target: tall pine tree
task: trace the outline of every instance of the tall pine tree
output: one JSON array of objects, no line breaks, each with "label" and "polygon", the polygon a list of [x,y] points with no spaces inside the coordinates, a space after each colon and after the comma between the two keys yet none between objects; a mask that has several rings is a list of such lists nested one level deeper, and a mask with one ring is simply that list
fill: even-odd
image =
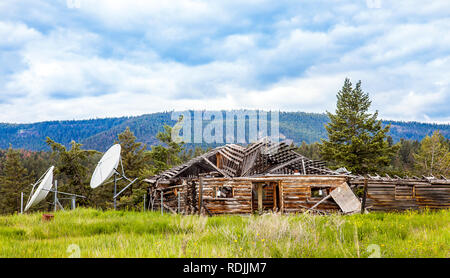
[{"label": "tall pine tree", "polygon": [[[122,133],[118,134],[118,141],[115,142],[120,144],[122,148],[121,153],[122,162],[125,174],[127,177],[132,179],[137,178],[141,179],[148,177],[147,172],[148,172],[150,157],[145,144],[136,141],[136,137],[128,126]],[[143,182],[138,181],[127,189],[120,198],[118,202],[118,208],[139,208],[142,204],[143,195],[146,193],[147,184]],[[119,190],[125,187],[130,182],[126,181],[120,181],[118,189]]]},{"label": "tall pine tree", "polygon": [[[3,165],[3,172],[0,178],[0,213],[7,214],[13,213],[19,211],[20,207],[20,198],[21,192],[29,193],[31,188],[31,180],[28,171],[23,165],[21,159],[20,151],[14,150],[10,147],[7,152]],[[24,202],[26,202],[25,198]]]},{"label": "tall pine tree", "polygon": [[134,178],[140,177],[142,172],[147,166],[150,157],[146,154],[147,146],[140,142],[136,142],[136,137],[128,126],[122,133],[118,134],[118,141],[115,142],[120,144],[122,149],[121,152],[121,156],[124,169],[127,176]]},{"label": "tall pine tree", "polygon": [[[153,146],[150,152],[150,156],[152,160],[151,171],[153,175],[161,172],[182,163],[182,154],[184,142],[175,142],[172,137],[172,127],[165,125],[164,128],[164,132],[158,132],[156,137],[160,141],[161,145]],[[202,152],[201,148],[197,149],[196,147],[194,154],[195,155]]]},{"label": "tall pine tree", "polygon": [[390,146],[386,139],[386,134],[389,132],[390,126],[382,127],[381,121],[377,120],[378,112],[372,114],[368,113],[371,103],[368,93],[363,93],[360,80],[353,89],[351,81],[346,77],[343,88],[337,93],[337,106],[335,115],[327,111],[330,121],[326,128],[328,135],[328,139],[321,142],[321,154],[324,159],[329,161],[337,167],[345,167],[353,173],[358,174],[364,174],[378,171],[383,167],[388,165],[395,150],[395,146]]},{"label": "tall pine tree", "polygon": [[[63,188],[63,190],[67,190],[72,193],[83,195],[88,197],[91,192],[91,190],[88,184],[88,169],[87,165],[90,157],[98,153],[97,151],[91,150],[81,150],[82,144],[71,141],[71,150],[67,150],[62,144],[58,143],[47,137],[46,142],[51,148],[53,153],[58,155],[58,165],[54,174],[63,174],[67,179],[67,187]],[[81,205],[85,205],[89,202],[85,199],[80,199],[79,202]]]}]

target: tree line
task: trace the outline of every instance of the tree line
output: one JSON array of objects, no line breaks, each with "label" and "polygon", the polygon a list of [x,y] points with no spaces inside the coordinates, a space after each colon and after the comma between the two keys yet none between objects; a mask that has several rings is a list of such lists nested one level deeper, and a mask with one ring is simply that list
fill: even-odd
[{"label": "tree line", "polygon": [[[86,199],[78,199],[78,205],[105,209],[112,208],[113,186],[101,186],[93,190],[89,185],[91,175],[103,153],[93,150],[82,150],[82,144],[72,141],[69,148],[47,137],[46,143],[51,148],[50,152],[34,152],[11,148],[0,152],[0,213],[5,214],[13,213],[20,210],[20,200],[22,191],[28,199],[33,184],[51,165],[55,166],[54,175],[58,182],[58,191],[86,196]],[[183,143],[175,143],[171,137],[172,128],[166,124],[163,132],[158,132],[157,137],[160,143],[149,148],[141,142],[137,142],[136,137],[128,127],[117,136],[115,143],[120,144],[122,148],[121,154],[123,167],[126,175],[140,180],[125,192],[118,202],[118,209],[136,209],[142,207],[143,200],[147,187],[143,179],[150,177],[204,153],[204,149],[198,148],[186,150]],[[51,210],[52,203],[42,202],[31,209],[33,210]],[[118,181],[118,191],[126,186],[125,182]]]},{"label": "tree line", "polygon": [[[83,144],[84,148],[103,152],[107,150],[114,141],[117,135],[127,127],[134,133],[138,141],[150,146],[160,143],[156,137],[157,133],[164,130],[162,126],[167,125],[173,126],[177,121],[171,119],[171,112],[161,112],[141,116],[73,121],[55,121],[27,124],[6,124],[0,123],[0,149],[8,149],[10,144],[15,148],[22,148],[35,151],[50,151],[50,147],[45,142],[46,136],[50,135],[53,140],[69,148],[72,140]],[[298,145],[304,141],[309,144],[327,137],[327,131],[324,127],[330,120],[327,114],[296,112],[279,112],[280,132]],[[397,143],[402,138],[410,140],[420,140],[427,135],[431,135],[434,130],[440,130],[443,136],[449,138],[450,134],[450,125],[412,122],[390,121],[382,121],[383,126],[392,124],[388,134]],[[196,144],[190,143],[185,145],[185,149],[195,149]],[[205,143],[202,148],[218,146]],[[225,115],[226,111],[220,111]]]}]

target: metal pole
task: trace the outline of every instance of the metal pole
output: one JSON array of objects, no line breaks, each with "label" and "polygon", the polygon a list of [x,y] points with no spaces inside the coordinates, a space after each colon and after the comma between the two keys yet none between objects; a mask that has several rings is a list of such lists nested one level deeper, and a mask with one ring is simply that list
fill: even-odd
[{"label": "metal pole", "polygon": [[20,213],[23,214],[23,200],[24,194],[25,193],[21,192],[21,204]]},{"label": "metal pole", "polygon": [[113,199],[114,203],[114,210],[116,210],[116,202],[117,186],[116,179],[116,175],[114,175],[114,198],[113,196],[114,200]]},{"label": "metal pole", "polygon": [[145,209],[146,199],[146,194],[144,194],[143,206],[143,210],[145,213],[145,211],[146,207]]},{"label": "metal pole", "polygon": [[57,210],[57,205],[58,201],[57,196],[57,192],[58,188],[57,190],[58,185],[57,185],[58,183],[56,179],[55,181],[55,185],[54,200],[54,212],[58,211]]},{"label": "metal pole", "polygon": [[118,193],[116,194],[115,195],[116,198],[123,192],[138,180],[137,177],[136,179],[132,181]]},{"label": "metal pole", "polygon": [[76,208],[76,198],[77,197],[73,196],[71,202],[72,200],[72,210],[75,210]]}]

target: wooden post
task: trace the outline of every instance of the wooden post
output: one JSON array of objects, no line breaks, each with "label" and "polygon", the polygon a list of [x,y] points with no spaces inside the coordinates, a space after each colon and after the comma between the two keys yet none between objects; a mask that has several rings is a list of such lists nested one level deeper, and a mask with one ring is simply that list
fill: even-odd
[{"label": "wooden post", "polygon": [[276,189],[278,185],[276,183],[272,183],[273,189],[273,210],[276,211],[277,207],[277,194]]},{"label": "wooden post", "polygon": [[164,193],[161,189],[160,191],[161,203],[161,213],[163,216],[164,212],[164,201],[163,199]]},{"label": "wooden post", "polygon": [[258,207],[259,213],[262,213],[263,209],[263,186],[262,184],[258,184]]},{"label": "wooden post", "polygon": [[199,188],[198,205],[198,213],[200,216],[202,211],[203,205],[203,198],[202,200],[203,194],[203,179],[201,175],[199,178]]},{"label": "wooden post", "polygon": [[278,190],[279,198],[279,204],[280,212],[283,213],[284,213],[284,198],[282,182],[280,182],[282,181],[278,182],[278,186],[279,192]]},{"label": "wooden post", "polygon": [[178,203],[178,208],[177,212],[180,213],[181,209],[180,204],[181,206],[181,190],[179,193],[177,190],[177,197],[178,201],[177,199]]},{"label": "wooden post", "polygon": [[361,214],[364,214],[366,201],[367,195],[368,185],[368,181],[367,176],[365,176],[364,181],[364,191],[362,199],[361,210]]}]

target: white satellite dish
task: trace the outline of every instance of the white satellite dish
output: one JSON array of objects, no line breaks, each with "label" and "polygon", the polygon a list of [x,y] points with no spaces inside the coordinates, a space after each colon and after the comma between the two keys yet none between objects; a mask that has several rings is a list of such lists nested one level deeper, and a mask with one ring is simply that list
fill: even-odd
[{"label": "white satellite dish", "polygon": [[[38,181],[33,187],[31,194],[32,194],[25,208],[25,212],[26,211],[33,206],[37,204],[46,198],[49,192],[53,185],[53,174],[54,166],[51,166],[42,177]],[[34,188],[39,182],[39,185],[35,191]]]},{"label": "white satellite dish", "polygon": [[92,176],[90,183],[91,188],[95,189],[109,179],[115,173],[120,161],[121,147],[120,143],[113,146],[106,152],[98,163],[96,168]]},{"label": "white satellite dish", "polygon": [[[114,209],[116,209],[116,201],[117,197],[129,187],[137,181],[138,179],[131,180],[125,176],[125,175],[121,159],[121,144],[116,144],[109,148],[98,163],[91,178],[90,184],[91,188],[95,189],[101,185],[106,183],[113,175],[114,177],[114,193],[113,197],[114,203]],[[122,179],[128,180],[129,184],[125,187],[117,194],[117,181]],[[123,171],[119,173],[118,168],[119,162]],[[116,176],[120,176],[119,180]]]},{"label": "white satellite dish", "polygon": [[[53,179],[54,166],[51,166],[37,182],[33,186],[28,201],[24,210],[23,209],[23,191],[21,194],[21,213],[28,210],[33,206],[39,203],[44,200],[47,196],[49,192],[53,192],[55,196],[54,197],[54,210],[56,211],[58,205],[63,211],[64,209],[60,202],[59,203],[58,194],[69,196],[69,198],[61,198],[64,199],[70,199],[72,202],[72,209],[75,209],[76,205],[76,198],[86,198],[86,197],[70,193],[60,192],[57,189],[57,181]],[[54,185],[54,190],[51,189]]]}]

